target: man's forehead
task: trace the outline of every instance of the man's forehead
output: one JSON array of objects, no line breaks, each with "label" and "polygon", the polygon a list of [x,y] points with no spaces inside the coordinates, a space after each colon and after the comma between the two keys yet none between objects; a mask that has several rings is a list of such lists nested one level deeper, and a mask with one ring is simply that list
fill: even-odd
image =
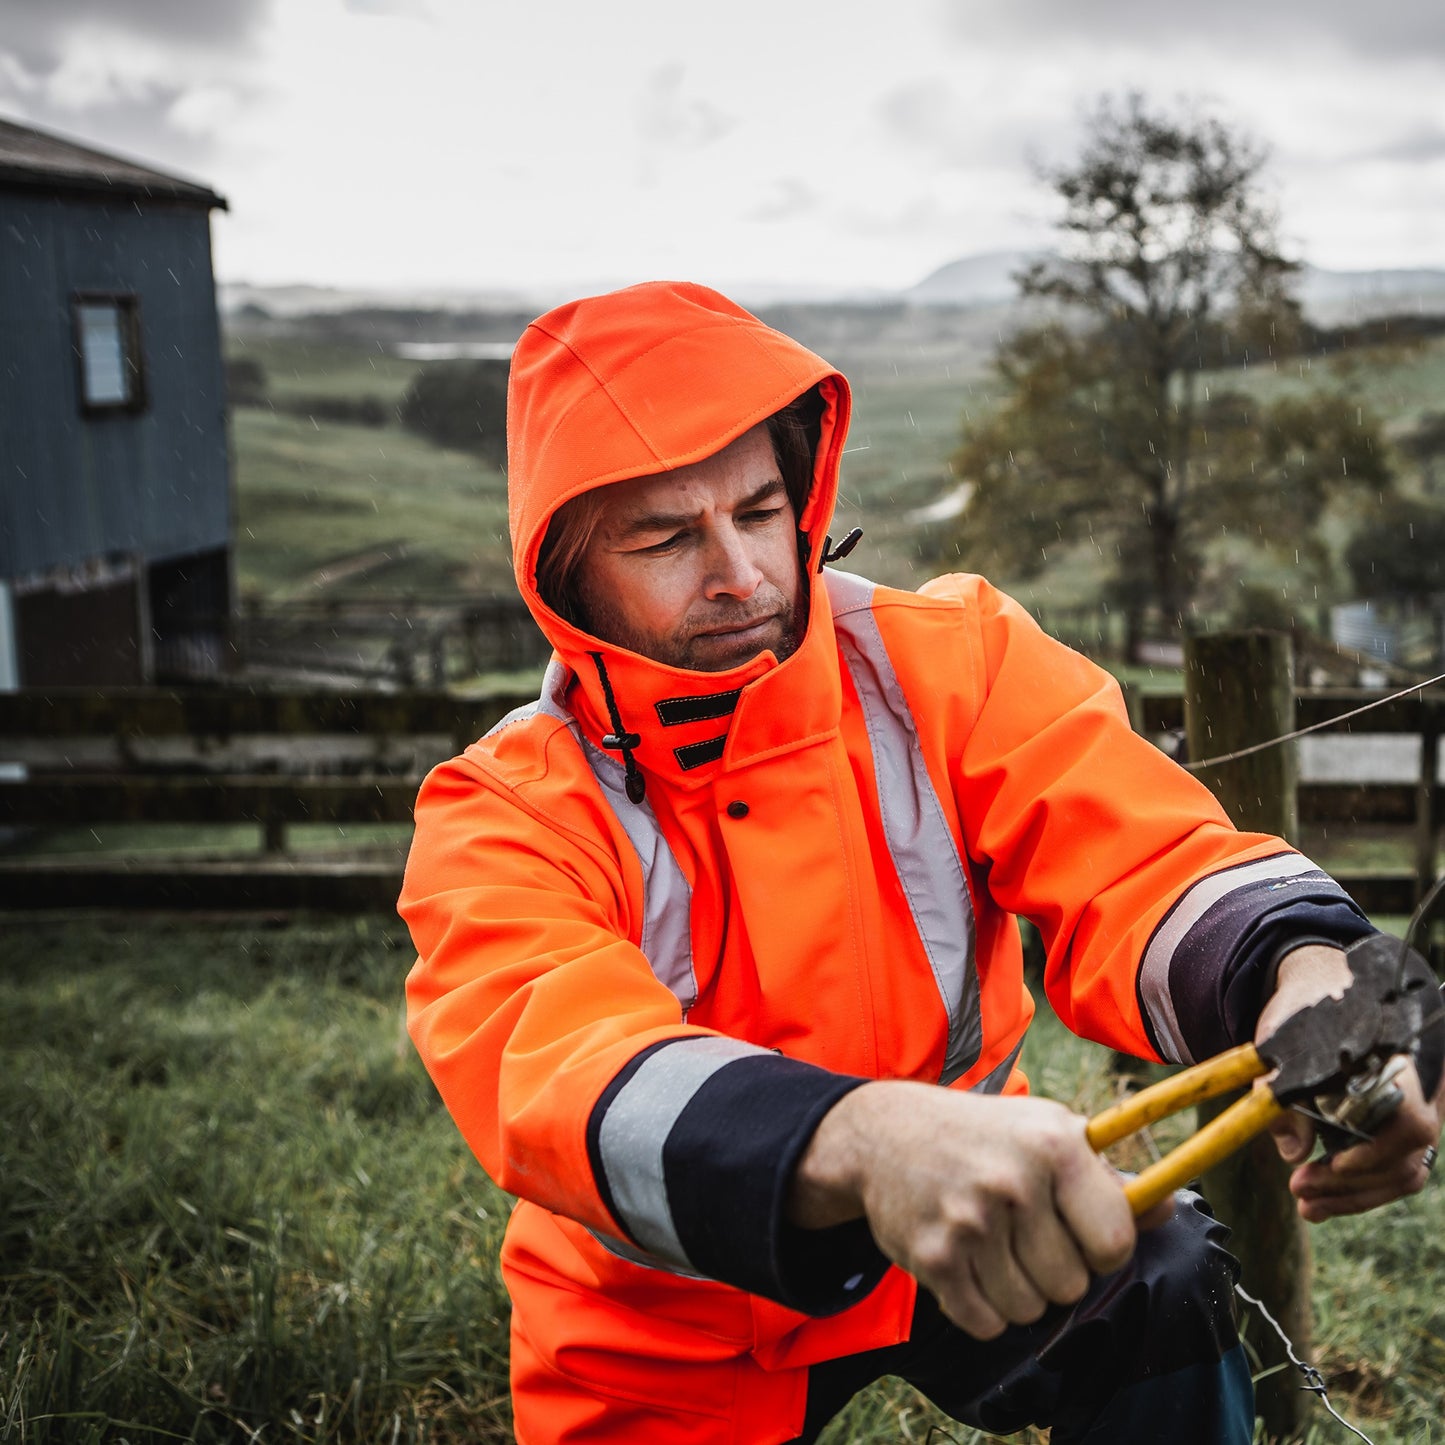
[{"label": "man's forehead", "polygon": [[656,513],[692,513],[714,504],[748,499],[774,486],[782,488],[783,482],[766,426],[760,424],[708,458],[679,468],[609,484],[599,495],[604,525],[622,524]]}]

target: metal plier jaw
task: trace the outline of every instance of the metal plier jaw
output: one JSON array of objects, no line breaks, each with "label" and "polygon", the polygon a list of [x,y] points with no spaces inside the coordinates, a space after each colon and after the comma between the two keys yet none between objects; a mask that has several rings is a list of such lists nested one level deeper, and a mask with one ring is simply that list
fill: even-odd
[{"label": "metal plier jaw", "polygon": [[1379,1129],[1404,1097],[1395,1080],[1406,1058],[1413,1060],[1427,1098],[1436,1092],[1445,1063],[1445,1011],[1434,975],[1424,958],[1392,937],[1376,934],[1355,942],[1345,952],[1352,979],[1340,999],[1327,997],[1289,1017],[1261,1045],[1244,1044],[1170,1077],[1096,1116],[1088,1125],[1088,1142],[1098,1151],[1160,1119],[1276,1071],[1265,1087],[1250,1091],[1168,1155],[1126,1183],[1125,1190],[1135,1214],[1141,1214],[1245,1144],[1289,1108],[1302,1108],[1322,1123],[1327,1149]]}]

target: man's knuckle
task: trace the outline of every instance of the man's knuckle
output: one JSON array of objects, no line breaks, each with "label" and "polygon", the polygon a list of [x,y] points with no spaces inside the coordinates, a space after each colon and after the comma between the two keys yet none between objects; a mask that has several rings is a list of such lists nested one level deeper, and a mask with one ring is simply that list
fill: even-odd
[{"label": "man's knuckle", "polygon": [[1134,1230],[1129,1225],[1119,1226],[1106,1225],[1098,1234],[1094,1242],[1093,1261],[1102,1272],[1111,1272],[1123,1266],[1132,1254],[1135,1240]]},{"label": "man's knuckle", "polygon": [[952,1195],[944,1200],[941,1211],[943,1227],[947,1232],[950,1248],[957,1242],[973,1242],[987,1237],[998,1212],[998,1190],[995,1184],[982,1184],[978,1190]]},{"label": "man's knuckle", "polygon": [[910,1263],[914,1273],[926,1279],[937,1280],[945,1278],[955,1269],[959,1256],[955,1239],[949,1231],[943,1228],[934,1228],[923,1233],[915,1240],[909,1253]]},{"label": "man's knuckle", "polygon": [[993,1340],[1005,1332],[1009,1322],[993,1310],[984,1305],[974,1295],[941,1295],[938,1300],[943,1313],[970,1336],[981,1341]]},{"label": "man's knuckle", "polygon": [[1089,1285],[1089,1272],[1081,1263],[1062,1267],[1050,1281],[1047,1298],[1054,1303],[1064,1305],[1075,1303],[1086,1293]]}]

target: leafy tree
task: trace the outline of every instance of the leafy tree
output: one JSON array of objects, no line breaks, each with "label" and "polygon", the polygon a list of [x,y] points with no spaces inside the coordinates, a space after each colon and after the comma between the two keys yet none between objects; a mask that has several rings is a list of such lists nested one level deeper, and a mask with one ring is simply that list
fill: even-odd
[{"label": "leafy tree", "polygon": [[1134,618],[1152,603],[1172,625],[1184,616],[1202,584],[1208,540],[1226,530],[1307,561],[1321,559],[1314,528],[1320,510],[1340,487],[1389,485],[1374,418],[1334,394],[1264,404],[1223,383],[1216,368],[1263,360],[1294,345],[1302,323],[1288,286],[1296,266],[1279,252],[1271,211],[1260,194],[1261,150],[1216,120],[1155,115],[1136,94],[1120,110],[1106,102],[1096,111],[1082,158],[1048,177],[1063,203],[1061,255],[1033,265],[1019,278],[1024,294],[1062,302],[1061,315],[1002,341],[994,359],[1004,398],[995,413],[967,432],[952,464],[971,489],[957,540],[969,564],[1015,577],[1034,576],[1058,547],[1091,540],[1112,569],[1108,594]]},{"label": "leafy tree", "polygon": [[439,445],[475,452],[501,466],[506,462],[505,417],[509,364],[506,360],[444,361],[422,368],[413,379],[400,406],[400,421],[406,429],[419,433]]},{"label": "leafy tree", "polygon": [[1344,555],[1359,594],[1368,597],[1395,597],[1420,601],[1445,593],[1445,506],[1414,498],[1393,497],[1378,508],[1369,523],[1353,535]]}]

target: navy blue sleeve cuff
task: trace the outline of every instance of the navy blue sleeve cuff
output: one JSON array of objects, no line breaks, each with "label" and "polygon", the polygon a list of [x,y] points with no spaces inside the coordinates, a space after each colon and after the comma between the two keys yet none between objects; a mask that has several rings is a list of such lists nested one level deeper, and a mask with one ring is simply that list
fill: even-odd
[{"label": "navy blue sleeve cuff", "polygon": [[1223,1011],[1229,1046],[1252,1039],[1260,1012],[1273,992],[1281,959],[1294,948],[1317,942],[1340,948],[1377,931],[1351,901],[1298,900],[1262,917],[1243,940],[1225,980]]},{"label": "navy blue sleeve cuff", "polygon": [[833,1314],[863,1298],[889,1267],[862,1220],[817,1232],[798,1228],[785,1220],[786,1197],[796,1166],[824,1115],[846,1094],[864,1082],[729,1040],[692,1036],[659,1044],[631,1061],[597,1103],[588,1129],[589,1150],[601,1193],[629,1242],[659,1263],[725,1282],[811,1315]]},{"label": "navy blue sleeve cuff", "polygon": [[1141,1012],[1152,1043],[1166,1059],[1182,1063],[1207,1058],[1252,1037],[1258,1016],[1272,989],[1279,958],[1292,947],[1312,941],[1343,947],[1376,931],[1343,889],[1328,875],[1297,853],[1287,852],[1227,868],[1201,878],[1180,896],[1146,945],[1137,980]]}]

